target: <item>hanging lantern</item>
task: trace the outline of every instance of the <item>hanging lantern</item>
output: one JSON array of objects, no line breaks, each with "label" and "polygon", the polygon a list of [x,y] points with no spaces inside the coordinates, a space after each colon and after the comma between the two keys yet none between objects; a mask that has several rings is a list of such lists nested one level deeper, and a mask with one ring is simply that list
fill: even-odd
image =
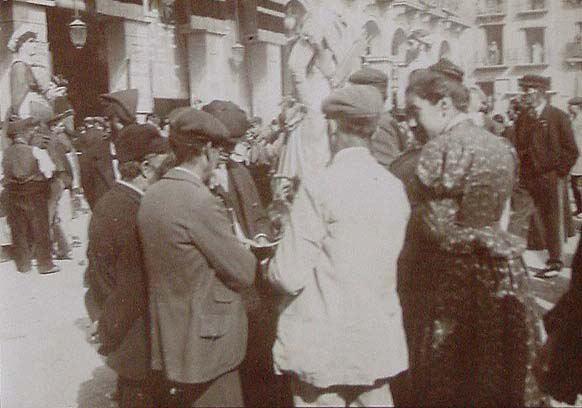
[{"label": "hanging lantern", "polygon": [[72,43],[76,49],[81,49],[85,46],[87,38],[87,26],[85,22],[80,19],[81,18],[76,17],[69,25],[70,33],[70,38]]}]

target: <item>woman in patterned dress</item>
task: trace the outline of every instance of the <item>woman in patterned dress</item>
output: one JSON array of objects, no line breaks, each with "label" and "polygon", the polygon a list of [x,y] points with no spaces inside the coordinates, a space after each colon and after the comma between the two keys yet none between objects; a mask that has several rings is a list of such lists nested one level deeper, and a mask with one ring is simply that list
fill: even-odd
[{"label": "woman in patterned dress", "polygon": [[409,349],[411,386],[416,398],[415,405],[432,406],[507,406],[540,405],[542,399],[531,373],[531,367],[538,345],[538,322],[529,292],[527,270],[521,257],[526,245],[522,239],[507,232],[502,219],[515,182],[517,162],[514,151],[506,141],[474,125],[466,113],[469,93],[462,83],[440,73],[429,70],[412,81],[407,90],[408,107],[429,136],[429,140],[419,154],[415,171],[417,177],[407,177],[407,191],[415,196],[405,246],[399,260],[399,286]]}]

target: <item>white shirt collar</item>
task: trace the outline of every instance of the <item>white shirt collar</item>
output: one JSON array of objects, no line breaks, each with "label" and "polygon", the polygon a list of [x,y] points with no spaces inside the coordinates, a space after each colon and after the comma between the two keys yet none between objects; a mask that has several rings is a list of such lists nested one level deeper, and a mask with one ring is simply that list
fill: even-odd
[{"label": "white shirt collar", "polygon": [[174,166],[174,170],[178,170],[186,173],[191,175],[202,182],[202,180],[199,175],[194,172],[193,171],[180,166],[176,166],[175,168]]},{"label": "white shirt collar", "polygon": [[541,104],[537,107],[535,109],[538,117],[540,117],[547,104],[546,100],[543,100]]},{"label": "white shirt collar", "polygon": [[117,183],[121,185],[125,186],[135,191],[141,196],[143,196],[145,192],[134,185],[123,180],[116,180]]}]

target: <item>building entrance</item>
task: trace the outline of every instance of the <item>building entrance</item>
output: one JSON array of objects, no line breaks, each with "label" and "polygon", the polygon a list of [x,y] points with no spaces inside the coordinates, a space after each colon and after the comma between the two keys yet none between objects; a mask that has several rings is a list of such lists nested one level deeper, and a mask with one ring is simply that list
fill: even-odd
[{"label": "building entrance", "polygon": [[69,98],[75,111],[75,121],[79,124],[84,117],[101,115],[103,110],[98,95],[109,92],[109,86],[105,22],[101,21],[95,17],[91,18],[84,15],[83,20],[88,24],[88,32],[86,45],[81,49],[76,49],[70,41],[69,32],[69,24],[73,19],[72,11],[62,9],[52,8],[47,10],[47,23],[49,50],[51,54],[53,75],[62,75],[69,83]]}]

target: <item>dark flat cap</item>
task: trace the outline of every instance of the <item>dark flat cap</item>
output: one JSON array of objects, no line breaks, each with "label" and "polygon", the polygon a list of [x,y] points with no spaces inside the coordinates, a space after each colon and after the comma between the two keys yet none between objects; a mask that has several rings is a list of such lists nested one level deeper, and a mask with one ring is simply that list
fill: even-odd
[{"label": "dark flat cap", "polygon": [[571,98],[568,102],[569,105],[582,105],[582,97],[579,96]]},{"label": "dark flat cap", "polygon": [[521,88],[530,88],[546,90],[550,88],[551,83],[549,78],[538,75],[528,74],[519,79],[518,83]]},{"label": "dark flat cap", "polygon": [[459,82],[463,82],[464,75],[464,71],[459,67],[446,58],[441,58],[438,62],[430,66],[428,69],[432,71],[440,73],[451,79]]},{"label": "dark flat cap", "polygon": [[122,129],[115,143],[117,160],[121,163],[132,161],[143,161],[148,154],[160,154],[168,151],[168,143],[160,134],[157,128],[149,124],[131,124]]},{"label": "dark flat cap", "polygon": [[180,145],[196,147],[208,142],[215,144],[224,144],[229,138],[229,131],[219,120],[209,113],[192,108],[189,108],[174,116],[170,123],[170,141]]},{"label": "dark flat cap", "polygon": [[212,115],[222,123],[228,129],[228,139],[224,141],[229,144],[236,144],[245,134],[251,125],[244,111],[237,105],[229,101],[215,100],[202,107],[202,110]]},{"label": "dark flat cap", "polygon": [[365,67],[352,74],[349,78],[349,80],[352,84],[380,86],[385,86],[388,82],[388,76],[383,72],[379,70],[367,67]]},{"label": "dark flat cap", "polygon": [[326,117],[331,119],[343,117],[346,118],[354,118],[377,117],[382,112],[383,106],[383,101],[380,93],[377,88],[369,85],[350,85],[334,91],[322,103],[322,110]]}]

